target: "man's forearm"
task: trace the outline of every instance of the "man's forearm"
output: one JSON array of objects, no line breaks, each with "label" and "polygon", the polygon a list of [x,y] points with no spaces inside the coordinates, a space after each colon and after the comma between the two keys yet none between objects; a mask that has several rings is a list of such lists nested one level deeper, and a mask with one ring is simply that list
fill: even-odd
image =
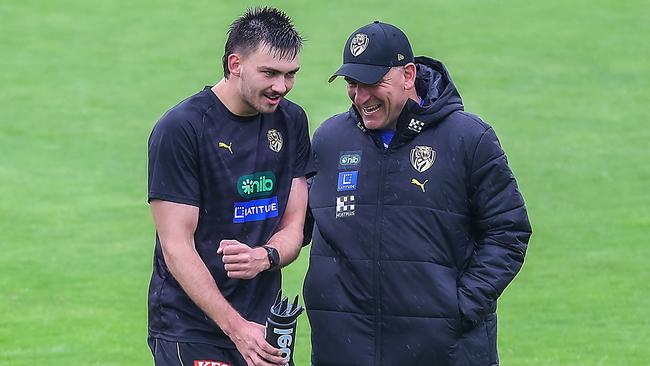
[{"label": "man's forearm", "polygon": [[186,246],[177,246],[176,250],[168,249],[163,251],[164,257],[168,267],[172,274],[195,304],[202,310],[230,337],[232,332],[243,319],[240,315],[228,302],[223,296],[210,273],[196,251],[188,249]]},{"label": "man's forearm", "polygon": [[293,179],[286,211],[283,216],[278,229],[266,244],[277,249],[280,255],[280,265],[283,266],[287,265],[296,259],[302,246],[304,224],[307,206],[307,195],[308,197],[307,185],[305,177],[299,177]]},{"label": "man's forearm", "polygon": [[269,240],[266,245],[271,246],[278,250],[280,257],[280,266],[286,266],[295,260],[299,254],[302,246],[303,233],[302,228],[299,229],[291,227],[287,227],[275,233]]}]

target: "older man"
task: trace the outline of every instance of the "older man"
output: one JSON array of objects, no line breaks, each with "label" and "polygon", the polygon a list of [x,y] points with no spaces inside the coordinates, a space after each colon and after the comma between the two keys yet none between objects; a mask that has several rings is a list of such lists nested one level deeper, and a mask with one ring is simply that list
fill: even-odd
[{"label": "older man", "polygon": [[498,298],[521,268],[531,231],[523,199],[493,129],[478,117],[464,111],[460,96],[442,63],[427,57],[414,57],[407,35],[394,26],[376,21],[352,32],[343,49],[343,64],[333,77],[344,76],[352,105],[350,109],[325,121],[315,133],[312,143],[317,172],[310,189],[309,200],[315,223],[309,268],[304,285],[305,300],[312,331],[313,365],[369,365],[498,365],[495,312]]}]

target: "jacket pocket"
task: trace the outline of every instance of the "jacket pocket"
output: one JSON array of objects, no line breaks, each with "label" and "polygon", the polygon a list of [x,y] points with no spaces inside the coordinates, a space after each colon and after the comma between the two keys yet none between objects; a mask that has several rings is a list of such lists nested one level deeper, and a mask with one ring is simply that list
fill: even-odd
[{"label": "jacket pocket", "polygon": [[485,322],[487,329],[487,333],[489,345],[489,366],[499,366],[499,361],[497,347],[497,317],[495,313],[487,315]]},{"label": "jacket pocket", "polygon": [[479,325],[461,334],[456,351],[457,358],[455,366],[494,366],[498,365],[498,359],[496,345],[496,318],[495,314],[489,314]]}]

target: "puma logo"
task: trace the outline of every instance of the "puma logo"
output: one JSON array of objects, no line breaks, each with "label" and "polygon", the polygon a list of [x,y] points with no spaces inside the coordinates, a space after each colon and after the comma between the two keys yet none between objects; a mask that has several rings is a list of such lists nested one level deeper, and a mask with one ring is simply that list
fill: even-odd
[{"label": "puma logo", "polygon": [[428,179],[426,180],[422,183],[420,183],[417,179],[413,178],[411,181],[411,183],[419,187],[422,191],[423,192],[425,192],[425,185],[428,181]]},{"label": "puma logo", "polygon": [[229,144],[228,145],[223,142],[219,142],[218,145],[219,148],[223,148],[228,150],[231,154],[232,155],[233,155],[232,146],[232,142]]}]

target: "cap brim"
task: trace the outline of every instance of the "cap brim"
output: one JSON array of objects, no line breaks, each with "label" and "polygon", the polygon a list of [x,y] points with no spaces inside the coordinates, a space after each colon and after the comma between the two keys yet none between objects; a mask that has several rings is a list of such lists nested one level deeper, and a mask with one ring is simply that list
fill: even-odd
[{"label": "cap brim", "polygon": [[347,77],[364,84],[376,84],[390,69],[391,67],[362,64],[347,63],[349,64],[344,64],[330,77],[329,81],[330,83],[338,76]]}]

